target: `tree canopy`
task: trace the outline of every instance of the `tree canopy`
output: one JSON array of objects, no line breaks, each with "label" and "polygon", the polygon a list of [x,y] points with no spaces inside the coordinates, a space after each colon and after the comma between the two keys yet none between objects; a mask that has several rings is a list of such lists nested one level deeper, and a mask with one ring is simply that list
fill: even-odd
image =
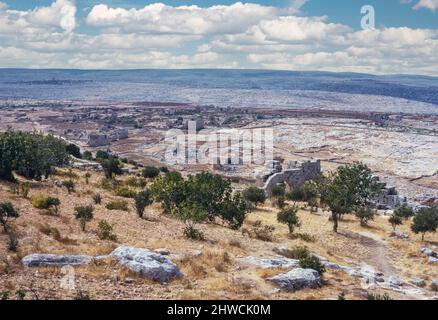
[{"label": "tree canopy", "polygon": [[382,192],[383,188],[382,184],[373,176],[371,170],[365,165],[361,163],[356,163],[347,165],[341,166],[334,172],[322,177],[317,183],[317,188],[320,198],[322,204],[329,208],[332,213],[333,229],[337,232],[339,218],[343,215],[353,212],[362,208],[370,206],[370,203]]},{"label": "tree canopy", "polygon": [[40,180],[44,176],[46,177],[53,173],[55,166],[60,166],[66,164],[69,160],[69,156],[66,150],[66,145],[64,141],[51,135],[45,135],[34,132],[30,133],[17,131],[8,131],[0,134],[0,179],[13,180],[13,170],[28,179]]}]

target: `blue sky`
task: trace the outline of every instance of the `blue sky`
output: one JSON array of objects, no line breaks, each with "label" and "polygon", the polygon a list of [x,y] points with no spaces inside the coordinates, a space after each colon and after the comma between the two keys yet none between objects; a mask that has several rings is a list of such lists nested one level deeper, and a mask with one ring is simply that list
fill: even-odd
[{"label": "blue sky", "polygon": [[[304,70],[349,71],[376,73],[412,73],[437,75],[438,65],[438,0],[294,0],[250,1],[242,4],[232,0],[165,0],[159,1],[124,0],[0,0],[0,67],[40,67],[116,69],[129,68],[244,68]],[[363,5],[373,5],[375,12],[375,27],[364,31],[361,26],[362,15],[360,11]]]}]

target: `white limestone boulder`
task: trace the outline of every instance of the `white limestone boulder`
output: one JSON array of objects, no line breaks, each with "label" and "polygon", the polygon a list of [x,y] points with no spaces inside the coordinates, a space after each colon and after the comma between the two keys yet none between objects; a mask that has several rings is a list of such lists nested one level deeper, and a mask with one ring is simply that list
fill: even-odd
[{"label": "white limestone boulder", "polygon": [[247,256],[249,257],[240,258],[238,261],[242,264],[247,266],[251,266],[265,269],[278,268],[291,269],[299,266],[299,260],[282,257],[268,258],[262,258],[251,256]]},{"label": "white limestone boulder", "polygon": [[320,276],[318,272],[312,269],[297,268],[287,273],[280,274],[270,278],[268,280],[278,285],[281,290],[288,291],[294,291],[303,289],[308,288],[319,288],[322,284]]},{"label": "white limestone boulder", "polygon": [[82,255],[67,255],[45,254],[30,254],[32,255],[25,256],[22,260],[22,264],[26,267],[54,267],[73,266],[84,265],[90,263],[94,257]]},{"label": "white limestone boulder", "polygon": [[183,275],[177,266],[164,256],[146,249],[142,249],[125,246],[121,246],[114,250],[110,255],[110,256],[115,258],[118,262],[143,277],[152,280],[162,282],[167,282],[172,279],[182,277]]}]

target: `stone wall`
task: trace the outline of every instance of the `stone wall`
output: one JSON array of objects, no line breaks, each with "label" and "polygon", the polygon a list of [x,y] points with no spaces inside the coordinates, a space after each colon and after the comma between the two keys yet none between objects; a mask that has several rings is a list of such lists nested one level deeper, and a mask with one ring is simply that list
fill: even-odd
[{"label": "stone wall", "polygon": [[271,175],[267,180],[263,188],[268,196],[271,196],[273,188],[279,184],[285,183],[292,189],[301,187],[306,182],[314,179],[318,177],[321,173],[321,165],[320,160],[308,160],[310,161],[303,162],[293,161],[288,163],[288,169],[278,173]]}]

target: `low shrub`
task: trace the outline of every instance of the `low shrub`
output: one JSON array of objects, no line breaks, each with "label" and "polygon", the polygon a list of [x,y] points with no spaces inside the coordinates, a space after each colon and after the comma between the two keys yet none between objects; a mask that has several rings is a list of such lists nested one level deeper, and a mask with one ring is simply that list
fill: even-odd
[{"label": "low shrub", "polygon": [[50,227],[49,225],[43,225],[39,227],[39,231],[45,235],[53,237],[55,240],[60,241],[62,238],[60,233],[58,229],[54,227]]},{"label": "low shrub", "polygon": [[128,187],[124,186],[121,186],[117,187],[114,193],[117,197],[118,196],[126,198],[135,198],[135,197],[137,193],[136,191]]},{"label": "low shrub", "polygon": [[95,193],[97,194],[94,194],[92,198],[94,202],[96,205],[100,205],[102,201],[102,197],[100,193]]},{"label": "low shrub", "polygon": [[62,184],[67,190],[69,194],[75,191],[75,183],[74,181],[70,179],[70,180],[63,181]]},{"label": "low shrub", "polygon": [[75,207],[74,212],[75,210],[75,218],[79,220],[82,228],[82,231],[85,231],[86,223],[92,220],[93,216],[94,209],[92,205],[88,205],[86,206],[81,206]]},{"label": "low shrub", "polygon": [[42,195],[38,195],[34,197],[33,197],[31,201],[32,204],[35,208],[40,209],[50,210],[53,209],[54,213],[54,214],[58,214],[58,208],[60,204],[60,200],[58,198],[49,196]]},{"label": "low shrub", "polygon": [[269,241],[269,242],[274,240],[273,232],[276,228],[273,226],[266,225],[262,225],[262,222],[260,220],[256,220],[252,225],[250,229],[243,229],[242,232],[243,234],[247,234],[250,238],[257,239],[264,241]]},{"label": "low shrub", "polygon": [[184,234],[187,238],[200,241],[204,241],[205,239],[203,232],[197,229],[192,226],[186,226],[184,230]]},{"label": "low shrub", "polygon": [[309,254],[309,255],[301,257],[299,260],[299,264],[301,268],[306,269],[312,269],[316,271],[321,275],[326,271],[325,267],[324,266],[321,262],[319,258],[315,256]]},{"label": "low shrub", "polygon": [[78,291],[74,297],[73,300],[81,301],[82,300],[91,300],[91,299],[88,293],[82,292],[83,291]]},{"label": "low shrub", "polygon": [[106,209],[110,210],[114,210],[129,211],[129,209],[128,202],[123,200],[115,200],[117,201],[113,201],[109,202],[106,206]]},{"label": "low shrub", "polygon": [[383,295],[371,293],[367,293],[366,297],[368,301],[369,300],[384,300],[386,301],[393,300],[387,293],[383,294]]},{"label": "low shrub", "polygon": [[299,246],[292,249],[289,249],[281,252],[282,255],[286,257],[291,259],[295,259],[300,260],[298,259],[306,258],[310,256],[310,253],[307,247],[301,246]]},{"label": "low shrub", "polygon": [[105,220],[101,220],[98,224],[98,228],[97,232],[99,239],[104,240],[108,240],[115,241],[117,240],[117,236],[113,233],[113,227],[110,223]]},{"label": "low shrub", "polygon": [[13,230],[9,230],[8,233],[8,250],[12,252],[17,252],[18,248],[19,240],[18,242],[18,237],[17,233]]}]

